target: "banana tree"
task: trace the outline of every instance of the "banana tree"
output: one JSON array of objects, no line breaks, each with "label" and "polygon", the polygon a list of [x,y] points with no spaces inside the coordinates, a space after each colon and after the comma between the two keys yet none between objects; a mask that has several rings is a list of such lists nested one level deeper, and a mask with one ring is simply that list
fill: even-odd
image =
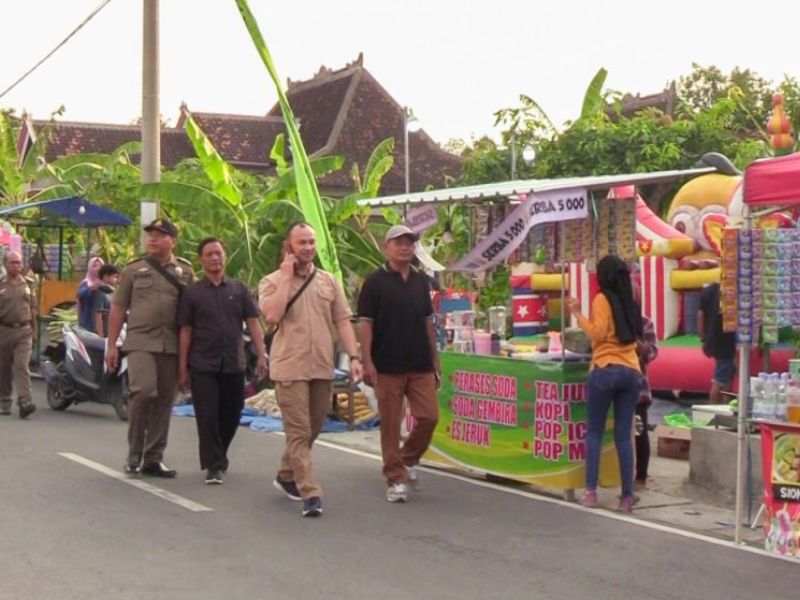
[{"label": "banana tree", "polygon": [[399,222],[399,216],[392,209],[382,209],[380,217],[376,217],[371,208],[358,205],[358,200],[377,197],[382,180],[393,164],[394,138],[387,138],[379,143],[372,152],[362,175],[356,162],[351,166],[350,175],[355,191],[342,199],[323,198],[329,223],[343,267],[351,281],[356,283],[368,273],[378,267],[383,261],[380,241],[389,225]]},{"label": "banana tree", "polygon": [[[193,257],[196,241],[212,235],[222,240],[228,251],[227,272],[252,286],[274,266],[280,239],[287,224],[303,217],[294,200],[294,181],[290,166],[284,163],[280,164],[277,178],[258,181],[252,176],[245,176],[224,160],[190,114],[187,118],[187,134],[192,143],[200,165],[209,183],[209,189],[200,185],[172,180],[167,173],[163,182],[142,185],[140,189],[143,197],[161,200],[167,213],[180,223],[182,230],[180,251],[185,255]],[[312,161],[312,168],[316,176],[323,176],[341,167],[341,157],[325,157]],[[236,182],[241,181],[253,188],[266,183],[266,193],[254,195]],[[270,155],[283,155],[283,136],[278,136]]]}]

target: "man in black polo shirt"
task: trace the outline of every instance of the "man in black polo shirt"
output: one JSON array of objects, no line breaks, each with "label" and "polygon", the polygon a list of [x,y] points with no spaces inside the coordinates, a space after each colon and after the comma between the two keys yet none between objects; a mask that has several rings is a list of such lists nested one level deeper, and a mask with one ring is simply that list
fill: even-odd
[{"label": "man in black polo shirt", "polygon": [[732,332],[724,332],[722,324],[722,317],[720,309],[720,296],[721,288],[719,283],[714,283],[704,287],[701,293],[699,310],[697,316],[697,324],[698,334],[703,344],[703,354],[716,360],[709,395],[709,403],[714,404],[720,404],[723,400],[722,391],[730,391],[736,372],[735,358],[736,354],[736,335]]},{"label": "man in black polo shirt", "polygon": [[[417,234],[403,224],[390,227],[385,237],[384,250],[388,261],[366,279],[360,293],[358,305],[365,382],[375,387],[380,418],[383,471],[388,483],[387,501],[404,503],[407,499],[408,485],[418,489],[417,463],[428,447],[438,420],[437,384],[440,370],[433,323],[433,311],[428,278],[412,267]],[[401,448],[400,437],[404,395],[415,420],[415,426]]]},{"label": "man in black polo shirt", "polygon": [[199,243],[198,254],[205,276],[183,293],[178,310],[179,338],[179,383],[182,390],[191,389],[199,438],[199,449],[201,468],[207,471],[205,484],[221,484],[223,475],[229,464],[227,452],[238,427],[244,402],[244,374],[246,369],[242,324],[246,323],[258,353],[258,370],[261,378],[268,374],[263,334],[258,321],[259,312],[245,284],[224,275],[225,253],[221,242],[215,238],[206,238]]}]

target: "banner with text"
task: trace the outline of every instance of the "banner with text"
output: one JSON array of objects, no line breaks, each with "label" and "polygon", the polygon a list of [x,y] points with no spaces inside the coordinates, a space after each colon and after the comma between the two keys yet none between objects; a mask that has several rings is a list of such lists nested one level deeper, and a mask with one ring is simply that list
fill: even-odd
[{"label": "banner with text", "polygon": [[[588,363],[533,362],[505,358],[443,352],[441,356],[443,386],[439,394],[440,417],[426,458],[446,464],[460,466],[514,480],[542,485],[556,489],[573,489],[584,487],[586,419],[586,404]],[[618,485],[619,476],[612,435],[613,427],[607,427],[603,442],[600,476],[601,485]]]},{"label": "banner with text", "polygon": [[762,451],[765,513],[765,550],[800,560],[800,426],[787,424],[761,424]]},{"label": "banner with text", "polygon": [[420,233],[430,228],[438,223],[438,216],[436,208],[434,204],[425,204],[408,211],[405,217],[405,224],[416,233]]},{"label": "banner with text", "polygon": [[588,204],[587,191],[583,188],[571,188],[552,191],[539,192],[530,195],[499,224],[489,234],[483,241],[470,251],[468,255],[450,267],[449,271],[464,272],[475,272],[490,269],[505,260],[524,240],[533,226],[543,223],[558,222],[588,217]]}]

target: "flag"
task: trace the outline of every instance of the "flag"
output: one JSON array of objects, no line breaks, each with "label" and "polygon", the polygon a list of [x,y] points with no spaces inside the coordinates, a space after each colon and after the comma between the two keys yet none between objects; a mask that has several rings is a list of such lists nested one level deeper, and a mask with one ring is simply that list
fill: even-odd
[{"label": "flag", "polygon": [[26,113],[22,115],[21,126],[18,135],[16,148],[17,150],[17,167],[21,169],[29,152],[33,147],[36,141],[35,131],[28,115]]},{"label": "flag", "polygon": [[300,207],[305,219],[316,232],[316,248],[323,268],[335,276],[339,283],[343,287],[343,277],[336,250],[331,236],[315,179],[300,135],[298,126],[274,66],[271,55],[246,0],[235,0],[253,42],[275,85],[281,109],[291,145],[296,186]]}]

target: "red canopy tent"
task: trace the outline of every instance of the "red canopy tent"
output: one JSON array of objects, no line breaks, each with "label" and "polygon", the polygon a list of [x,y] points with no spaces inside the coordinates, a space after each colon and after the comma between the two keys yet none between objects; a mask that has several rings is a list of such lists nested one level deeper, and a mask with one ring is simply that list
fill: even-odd
[{"label": "red canopy tent", "polygon": [[744,203],[749,206],[782,205],[800,203],[800,152],[784,156],[753,161],[746,169],[744,180]]},{"label": "red canopy tent", "polygon": [[[794,153],[786,156],[756,160],[745,169],[743,200],[746,207],[800,205],[800,153]],[[741,532],[745,493],[744,486],[747,465],[746,447],[749,430],[746,419],[750,406],[749,381],[750,343],[742,341],[739,345],[739,409],[737,439],[737,477],[735,531],[735,542],[741,542]],[[749,217],[746,222],[747,229],[751,226]]]}]

